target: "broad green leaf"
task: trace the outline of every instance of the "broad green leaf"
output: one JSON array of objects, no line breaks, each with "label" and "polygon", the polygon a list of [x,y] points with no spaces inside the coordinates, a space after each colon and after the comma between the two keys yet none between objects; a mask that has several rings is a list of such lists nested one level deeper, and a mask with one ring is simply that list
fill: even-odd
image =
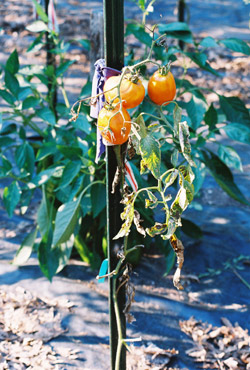
[{"label": "broad green leaf", "polygon": [[152,173],[157,180],[160,176],[161,154],[159,143],[152,136],[148,135],[146,137],[141,139],[139,145],[141,155],[144,163],[147,167]]},{"label": "broad green leaf", "polygon": [[53,238],[53,246],[55,246],[63,243],[67,241],[71,236],[74,232],[75,228],[77,224],[78,216],[80,208],[80,203],[82,196],[80,195],[77,199],[64,204],[59,207],[56,215],[55,224],[55,228]]},{"label": "broad green leaf", "polygon": [[240,39],[234,38],[227,38],[229,39],[224,39],[219,41],[220,44],[222,44],[229,49],[233,51],[242,53],[246,55],[250,55],[250,47],[247,43]]},{"label": "broad green leaf", "polygon": [[43,8],[36,0],[32,0],[33,4],[34,3],[36,10],[36,11],[38,15],[41,19],[43,22],[48,23],[48,17]]},{"label": "broad green leaf", "polygon": [[41,100],[32,96],[30,96],[28,97],[24,100],[22,104],[22,108],[23,110],[26,109],[33,108],[39,104],[40,101]]},{"label": "broad green leaf", "polygon": [[193,182],[194,188],[194,193],[197,194],[202,187],[203,184],[205,179],[206,173],[206,168],[205,164],[197,160],[196,161],[196,167],[194,167],[192,168],[195,177]]},{"label": "broad green leaf", "polygon": [[67,61],[62,63],[56,68],[56,72],[55,73],[56,77],[60,77],[59,76],[64,74],[71,65],[77,61],[75,60],[69,60]]},{"label": "broad green leaf", "polygon": [[14,75],[18,72],[19,68],[19,60],[17,50],[15,49],[11,54],[8,59],[6,63],[5,68],[7,70],[13,75]]},{"label": "broad green leaf", "polygon": [[206,48],[211,47],[218,47],[218,44],[213,37],[207,36],[209,37],[206,37],[201,41],[199,45]]},{"label": "broad green leaf", "polygon": [[23,100],[25,99],[32,94],[32,92],[31,88],[26,86],[27,87],[20,87],[17,95],[17,99],[19,100]]},{"label": "broad green leaf", "polygon": [[82,149],[76,146],[61,145],[57,145],[56,148],[67,158],[71,160],[76,160],[80,158],[83,153],[82,154]]},{"label": "broad green leaf", "polygon": [[38,257],[39,263],[41,270],[46,277],[51,281],[53,277],[56,273],[60,272],[67,263],[71,253],[74,241],[73,237],[67,242],[52,248],[52,229],[45,235],[43,237],[39,245],[38,252]]},{"label": "broad green leaf", "polygon": [[143,139],[147,137],[147,130],[144,119],[140,114],[136,119],[136,123],[138,124],[139,128],[138,133],[141,139]]},{"label": "broad green leaf", "polygon": [[27,262],[31,255],[33,248],[37,235],[38,232],[38,228],[36,228],[28,234],[23,241],[14,258],[12,262],[15,265],[19,266],[24,264]]},{"label": "broad green leaf", "polygon": [[[243,169],[241,159],[237,152],[232,148],[233,147],[223,145],[219,145],[218,151],[218,155],[221,160],[229,167],[231,167],[241,171],[243,171]],[[249,133],[250,135],[250,131],[249,129]]]},{"label": "broad green leaf", "polygon": [[190,117],[192,124],[191,128],[192,127],[195,130],[197,130],[200,126],[207,108],[206,104],[203,100],[199,99],[195,96],[193,96],[190,101],[186,104],[186,109],[189,117]]},{"label": "broad green leaf", "polygon": [[88,213],[92,211],[92,206],[91,195],[92,194],[88,193],[82,198],[81,203],[81,207],[82,217],[85,217]]},{"label": "broad green leaf", "polygon": [[98,216],[103,209],[105,208],[106,204],[106,189],[104,184],[97,184],[94,186],[92,186],[91,191],[91,196],[92,208],[93,216],[94,218]]},{"label": "broad green leaf", "polygon": [[226,133],[229,138],[246,144],[250,144],[250,127],[237,123],[231,123],[223,127],[223,129]]},{"label": "broad green leaf", "polygon": [[19,88],[19,83],[16,77],[13,75],[7,70],[5,72],[5,85],[10,92],[16,97],[18,96]]},{"label": "broad green leaf", "polygon": [[176,104],[173,112],[174,124],[174,126],[175,136],[178,132],[178,126],[181,120],[182,116],[182,109],[177,105]]},{"label": "broad green leaf", "polygon": [[91,250],[81,236],[78,234],[75,238],[74,242],[74,246],[79,254],[82,260],[87,263],[93,268],[95,269],[99,268],[100,264],[100,256],[97,254],[92,252]]},{"label": "broad green leaf", "polygon": [[83,86],[79,97],[80,99],[91,96],[92,90],[92,82],[91,82],[88,80],[86,84]]},{"label": "broad green leaf", "polygon": [[56,166],[56,167],[45,169],[47,170],[42,171],[31,180],[27,185],[29,189],[35,189],[33,188],[39,187],[47,182],[52,176],[56,176],[57,173],[62,171],[63,167],[64,166]]},{"label": "broad green leaf", "polygon": [[74,127],[86,133],[86,134],[90,134],[91,132],[91,127],[90,123],[87,118],[85,114],[81,113],[80,113],[76,121],[74,122],[73,120],[72,124]]},{"label": "broad green leaf", "polygon": [[127,25],[126,32],[126,36],[133,34],[139,41],[148,46],[151,47],[152,42],[152,38],[149,33],[146,32],[143,26],[137,23],[130,23]]},{"label": "broad green leaf", "polygon": [[71,201],[64,204],[59,207],[57,212],[55,222],[55,226],[53,238],[53,246],[61,244],[65,242],[70,238],[74,231],[77,224],[79,211],[80,209],[80,205],[82,198],[87,191],[90,187],[97,184],[97,182],[93,182],[84,188],[84,189],[80,194],[76,200]]},{"label": "broad green leaf", "polygon": [[31,176],[33,175],[34,167],[35,160],[34,151],[31,145],[30,145],[26,142],[24,142],[24,143],[17,147],[15,153],[15,158],[17,165],[21,172],[24,170]]},{"label": "broad green leaf", "polygon": [[213,153],[209,151],[205,152],[203,149],[202,153],[203,153],[204,162],[219,185],[229,196],[241,203],[249,205],[249,203],[241,191],[235,183],[232,173],[228,167],[220,160],[220,158]]},{"label": "broad green leaf", "polygon": [[58,150],[54,143],[55,142],[45,142],[42,147],[38,150],[36,158],[37,161],[39,161],[51,155],[55,154]]},{"label": "broad green leaf", "polygon": [[241,123],[246,125],[250,127],[250,116],[249,111],[246,107],[244,103],[240,98],[236,97],[230,97],[220,96],[219,99],[221,108],[225,114],[228,121],[232,122]]},{"label": "broad green leaf", "polygon": [[205,114],[204,119],[205,123],[209,126],[209,130],[212,131],[216,129],[216,125],[218,122],[218,117],[217,112],[213,105],[213,103],[212,102]]},{"label": "broad green leaf", "polygon": [[3,202],[9,216],[10,217],[12,217],[13,214],[15,209],[19,202],[21,197],[21,190],[19,185],[17,181],[13,181],[9,186],[4,188],[3,195]]},{"label": "broad green leaf", "polygon": [[59,189],[63,188],[70,184],[79,173],[81,168],[81,162],[79,161],[77,161],[72,162],[68,162],[64,169],[59,187],[57,188]]},{"label": "broad green leaf", "polygon": [[48,31],[48,27],[47,27],[46,23],[42,22],[44,21],[38,20],[34,22],[26,27],[26,28],[28,31],[36,33],[36,32],[40,33],[38,32]]},{"label": "broad green leaf", "polygon": [[4,137],[0,137],[0,148],[7,147],[13,144],[16,140],[13,138],[9,136],[2,136]]},{"label": "broad green leaf", "polygon": [[54,114],[51,109],[50,109],[46,107],[38,110],[36,110],[36,112],[37,116],[46,122],[54,126],[56,123],[56,119]]},{"label": "broad green leaf", "polygon": [[15,105],[14,104],[16,100],[13,95],[8,92],[8,91],[1,89],[0,90],[0,95],[5,101],[11,105]]}]

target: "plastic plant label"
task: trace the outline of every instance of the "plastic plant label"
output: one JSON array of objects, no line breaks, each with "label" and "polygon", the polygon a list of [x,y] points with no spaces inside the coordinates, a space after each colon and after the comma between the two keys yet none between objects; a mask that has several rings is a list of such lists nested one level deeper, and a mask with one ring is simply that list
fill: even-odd
[{"label": "plastic plant label", "polygon": [[[108,259],[104,259],[101,265],[99,272],[99,276],[102,276],[107,274],[108,268]],[[105,276],[104,278],[98,279],[98,283],[103,283],[105,280]]]}]

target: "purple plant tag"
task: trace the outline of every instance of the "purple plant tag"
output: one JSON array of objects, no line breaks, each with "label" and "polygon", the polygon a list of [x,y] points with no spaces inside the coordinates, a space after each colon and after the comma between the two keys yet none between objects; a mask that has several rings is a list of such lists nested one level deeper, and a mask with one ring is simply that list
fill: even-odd
[{"label": "purple plant tag", "polygon": [[[104,59],[100,59],[95,62],[95,71],[92,83],[92,96],[95,104],[91,105],[90,116],[93,118],[98,118],[99,112],[103,107],[105,103],[105,98],[103,94],[102,95],[104,84],[107,79],[112,76],[118,76],[121,72],[115,69],[107,67]],[[98,163],[100,157],[105,151],[105,146],[103,142],[103,139],[98,128],[97,129],[97,145],[95,162]],[[101,95],[96,98],[93,98],[99,94]]]}]

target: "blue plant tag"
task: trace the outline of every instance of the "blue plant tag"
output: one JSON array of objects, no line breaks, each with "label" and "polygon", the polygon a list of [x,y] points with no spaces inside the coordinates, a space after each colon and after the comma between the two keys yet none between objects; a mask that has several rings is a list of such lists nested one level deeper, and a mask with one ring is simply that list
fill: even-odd
[{"label": "blue plant tag", "polygon": [[[103,276],[103,275],[107,274],[108,268],[108,259],[104,259],[101,265],[99,272],[99,276]],[[102,279],[98,279],[98,283],[103,283],[105,280],[105,278],[100,278]]]}]

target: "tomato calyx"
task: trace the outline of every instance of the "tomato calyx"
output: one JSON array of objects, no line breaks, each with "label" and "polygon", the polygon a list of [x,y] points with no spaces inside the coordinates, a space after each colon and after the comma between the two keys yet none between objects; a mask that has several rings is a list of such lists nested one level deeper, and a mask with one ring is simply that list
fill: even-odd
[{"label": "tomato calyx", "polygon": [[130,81],[135,84],[137,84],[140,78],[138,71],[134,72],[130,71],[132,72],[125,74],[124,79],[126,79]]},{"label": "tomato calyx", "polygon": [[110,102],[106,102],[104,106],[104,108],[108,111],[112,111],[116,108],[116,104],[115,106],[112,102],[108,103]]},{"label": "tomato calyx", "polygon": [[165,65],[159,68],[159,70],[158,70],[160,75],[165,76],[168,74],[171,68],[171,61],[169,62]]}]

